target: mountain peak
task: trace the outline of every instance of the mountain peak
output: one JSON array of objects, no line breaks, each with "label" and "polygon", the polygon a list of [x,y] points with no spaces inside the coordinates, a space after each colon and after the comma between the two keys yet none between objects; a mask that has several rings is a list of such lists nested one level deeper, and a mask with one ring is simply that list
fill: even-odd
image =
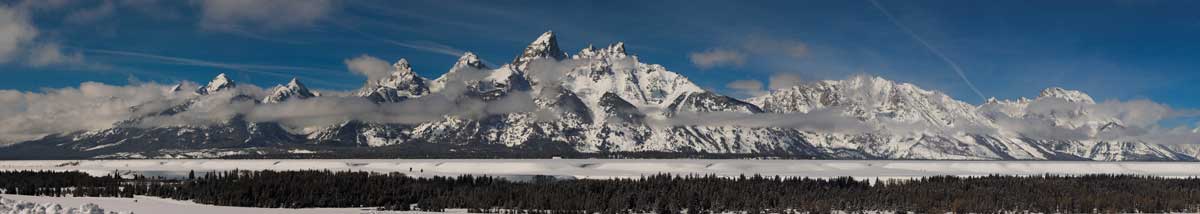
[{"label": "mountain peak", "polygon": [[393,64],[393,70],[389,77],[379,80],[378,85],[387,85],[388,82],[403,81],[407,81],[412,79],[419,78],[417,74],[413,71],[411,66],[407,59],[402,58]]},{"label": "mountain peak", "polygon": [[470,52],[465,52],[458,60],[454,66],[454,68],[470,67],[471,68],[482,69],[487,68],[478,57],[474,53]]},{"label": "mountain peak", "polygon": [[538,37],[533,43],[534,44],[556,43],[556,40],[555,35],[552,30],[545,32]]},{"label": "mountain peak", "polygon": [[[378,102],[396,102],[404,100],[410,97],[421,96],[428,92],[426,80],[415,73],[407,59],[402,58],[393,64],[394,71],[389,76],[367,84],[367,86],[360,90],[357,95]],[[460,59],[460,62],[454,66],[470,66],[471,59]],[[469,58],[465,54],[463,58]],[[475,61],[479,61],[476,57]]]},{"label": "mountain peak", "polygon": [[207,94],[218,91],[226,89],[235,87],[237,85],[233,81],[228,78],[225,73],[220,73],[212,80],[205,86],[200,88],[195,92],[198,94]]},{"label": "mountain peak", "polygon": [[1069,90],[1059,87],[1053,87],[1042,90],[1038,98],[1057,98],[1065,100],[1069,102],[1080,103],[1094,104],[1095,103],[1094,99],[1087,94],[1083,92],[1075,90]]},{"label": "mountain peak", "polygon": [[613,51],[614,52],[618,52],[622,54],[625,54],[625,46],[624,42],[617,42],[617,43],[610,45],[608,49]]},{"label": "mountain peak", "polygon": [[318,95],[313,93],[303,84],[296,78],[292,78],[287,85],[280,85],[275,87],[270,95],[264,98],[262,102],[267,103],[278,103],[294,98],[301,99],[314,97]]},{"label": "mountain peak", "polygon": [[297,78],[293,77],[286,86],[289,88],[306,88],[306,86],[299,82]]},{"label": "mountain peak", "polygon": [[622,42],[618,42],[613,44],[612,44],[607,47],[599,49],[590,44],[587,48],[582,49],[579,53],[572,57],[576,59],[587,58],[599,58],[608,57],[623,58],[627,56],[625,49],[625,44]]},{"label": "mountain peak", "polygon": [[393,64],[393,68],[394,68],[396,72],[406,71],[411,72],[411,66],[407,59],[405,58],[400,58],[398,61]]},{"label": "mountain peak", "polygon": [[541,35],[525,48],[521,56],[515,59],[512,64],[518,67],[518,69],[524,69],[528,64],[534,60],[547,58],[557,60],[565,59],[567,55],[561,51],[556,38],[552,31],[547,31]]},{"label": "mountain peak", "polygon": [[768,94],[748,99],[751,103],[756,104],[767,112],[784,113],[807,113],[815,111],[833,109],[843,111],[843,115],[870,122],[885,121],[922,124],[931,127],[949,127],[964,123],[973,123],[988,124],[987,119],[975,113],[976,106],[956,100],[940,92],[923,89],[909,83],[898,82],[872,75],[855,75],[843,80],[829,80],[799,85],[787,89],[775,90]]}]

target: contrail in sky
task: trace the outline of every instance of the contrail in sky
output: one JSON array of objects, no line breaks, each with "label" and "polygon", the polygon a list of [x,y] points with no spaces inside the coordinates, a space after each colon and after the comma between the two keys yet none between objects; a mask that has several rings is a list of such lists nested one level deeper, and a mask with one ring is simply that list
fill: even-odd
[{"label": "contrail in sky", "polygon": [[[468,51],[461,50],[447,45],[429,41],[402,42],[389,39],[373,34],[358,30],[352,27],[342,23],[334,23],[337,25],[347,30],[358,33],[363,36],[390,44],[412,49],[432,53],[440,54],[455,57],[459,57]],[[480,59],[485,65],[492,66],[498,66],[485,59]]]},{"label": "contrail in sky", "polygon": [[869,0],[876,9],[877,9],[899,28],[905,32],[925,47],[932,53],[939,57],[951,67],[970,89],[979,96],[981,100],[986,100],[987,98],[966,76],[962,69],[951,59],[939,51],[909,28],[900,22],[876,0]]},{"label": "contrail in sky", "polygon": [[227,63],[187,58],[169,56],[138,52],[114,50],[79,48],[84,52],[111,55],[142,58],[154,60],[160,63],[167,64],[207,67],[226,69],[237,71],[261,74],[282,77],[303,77],[304,81],[319,84],[343,87],[355,87],[355,85],[326,81],[321,78],[313,78],[293,73],[273,72],[268,70],[312,71],[319,72],[327,72],[324,74],[343,72],[331,69],[278,65],[243,64]]}]

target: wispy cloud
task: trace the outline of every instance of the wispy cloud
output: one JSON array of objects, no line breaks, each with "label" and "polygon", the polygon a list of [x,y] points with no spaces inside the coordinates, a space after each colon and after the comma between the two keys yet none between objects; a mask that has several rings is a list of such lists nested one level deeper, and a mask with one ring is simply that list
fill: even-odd
[{"label": "wispy cloud", "polygon": [[[463,50],[444,44],[431,41],[419,40],[421,41],[397,41],[356,29],[343,23],[338,23],[338,26],[350,31],[355,32],[365,37],[394,45],[421,51],[455,57],[459,57],[468,51]],[[487,60],[481,59],[481,61],[487,65],[492,66],[497,65]]]},{"label": "wispy cloud", "polygon": [[[83,56],[77,52],[71,52],[61,49],[61,45],[55,41],[48,41],[34,24],[31,17],[32,10],[37,7],[23,3],[11,8],[0,5],[0,64],[15,62],[23,62],[26,66],[41,67],[57,65],[66,65],[75,66],[84,65]],[[49,7],[56,5],[44,6]]]},{"label": "wispy cloud", "polygon": [[791,73],[776,73],[770,77],[768,85],[768,90],[776,90],[788,88],[799,85],[803,83],[803,79],[799,75]]},{"label": "wispy cloud", "polygon": [[[498,27],[484,24],[462,21],[454,19],[455,16],[445,16],[445,14],[429,15],[425,8],[405,7],[388,4],[384,1],[350,1],[346,3],[352,5],[359,9],[372,11],[374,15],[378,15],[386,18],[408,18],[437,23],[441,25],[452,26],[463,29],[469,29],[475,31],[485,31],[494,30]],[[391,22],[377,21],[372,18],[351,14],[347,14],[363,20],[371,20],[377,24],[395,24]],[[404,26],[407,31],[420,31],[420,29],[411,29],[411,26]],[[435,5],[441,5],[441,2],[435,2]],[[455,4],[455,8],[463,4]]]},{"label": "wispy cloud", "polygon": [[21,53],[23,48],[33,41],[39,34],[38,29],[33,26],[26,14],[21,11],[12,8],[0,7],[0,37],[0,63],[5,63],[10,61]]},{"label": "wispy cloud", "polygon": [[804,58],[808,55],[808,45],[797,40],[777,39],[760,36],[751,36],[734,43],[733,45],[709,49],[705,51],[689,53],[689,58],[694,65],[702,69],[706,69],[723,66],[744,66],[752,56],[771,59],[776,58],[785,58],[789,60],[796,60]]},{"label": "wispy cloud", "polygon": [[78,52],[64,52],[58,44],[54,43],[47,44],[42,44],[33,49],[28,61],[31,66],[39,67],[60,64],[84,64],[83,56]]},{"label": "wispy cloud", "polygon": [[467,51],[465,51],[447,45],[434,42],[430,41],[409,41],[403,42],[387,39],[381,39],[381,41],[387,42],[387,43],[403,47],[435,53],[451,56],[460,56]]},{"label": "wispy cloud", "polygon": [[391,64],[384,60],[368,55],[364,54],[354,58],[344,60],[344,63],[351,72],[362,75],[368,78],[367,83],[373,83],[391,74]]},{"label": "wispy cloud", "polygon": [[961,67],[953,60],[934,47],[928,42],[913,31],[908,27],[899,21],[884,7],[876,0],[869,0],[876,9],[877,9],[884,15],[894,24],[931,52],[937,56],[948,65],[981,100],[986,100],[987,98],[967,77]]},{"label": "wispy cloud", "polygon": [[742,50],[753,54],[762,55],[769,55],[780,56],[795,59],[800,59],[806,57],[809,51],[808,45],[803,42],[794,40],[780,39],[776,39],[760,36],[752,36],[744,41],[741,45]]},{"label": "wispy cloud", "polygon": [[345,29],[359,34],[365,37],[398,46],[439,54],[457,57],[462,55],[466,51],[455,48],[448,45],[430,41],[409,41],[403,42],[390,39],[370,33],[359,30],[343,23],[336,23],[341,27]]},{"label": "wispy cloud", "polygon": [[202,12],[200,25],[207,29],[222,30],[230,26],[245,26],[252,29],[277,30],[311,25],[330,14],[336,5],[330,0],[255,0],[251,1],[237,0],[203,0],[199,2]]},{"label": "wispy cloud", "polygon": [[689,58],[693,64],[702,69],[707,69],[720,66],[728,66],[726,65],[740,66],[745,64],[746,58],[745,54],[735,50],[719,49],[710,49],[710,50],[699,52],[694,52],[689,54]]},{"label": "wispy cloud", "polygon": [[742,97],[753,97],[763,95],[775,90],[784,89],[803,84],[802,79],[798,75],[790,73],[777,73],[770,76],[769,80],[766,85],[762,81],[756,80],[735,80],[730,82],[725,85],[726,88],[733,90],[735,96]]},{"label": "wispy cloud", "polygon": [[324,72],[342,72],[338,70],[318,68],[292,66],[276,65],[250,64],[226,63],[170,56],[128,51],[97,49],[84,49],[84,51],[97,53],[139,57],[160,60],[170,62],[176,62],[185,65],[194,65],[229,69],[234,70],[256,69],[277,70],[319,71]]},{"label": "wispy cloud", "polygon": [[[282,77],[307,77],[305,76],[292,73],[274,72],[270,70],[302,71],[330,73],[336,72],[339,73],[344,71],[329,69],[293,66],[279,65],[249,64],[231,63],[227,63],[196,59],[178,57],[161,55],[137,52],[113,50],[95,49],[83,49],[84,52],[119,56],[133,57],[152,60],[159,63],[177,65],[208,67],[226,69],[236,71],[268,75]],[[331,86],[348,87],[353,87],[353,85],[322,80],[319,78],[310,78],[304,78],[309,82]]]},{"label": "wispy cloud", "polygon": [[99,5],[92,8],[87,8],[78,10],[71,13],[64,18],[64,23],[75,24],[87,24],[96,22],[112,16],[116,10],[116,7],[112,1],[104,1]]},{"label": "wispy cloud", "polygon": [[286,39],[279,36],[272,36],[268,34],[261,33],[248,30],[244,29],[244,27],[236,25],[225,25],[221,27],[221,33],[226,33],[230,35],[253,39],[258,40],[280,43],[289,44],[308,44],[309,42],[294,40],[290,39]]},{"label": "wispy cloud", "polygon": [[766,93],[763,89],[763,84],[761,81],[753,80],[736,80],[726,84],[726,88],[733,89],[737,93],[736,96],[741,97],[750,97],[762,95]]}]

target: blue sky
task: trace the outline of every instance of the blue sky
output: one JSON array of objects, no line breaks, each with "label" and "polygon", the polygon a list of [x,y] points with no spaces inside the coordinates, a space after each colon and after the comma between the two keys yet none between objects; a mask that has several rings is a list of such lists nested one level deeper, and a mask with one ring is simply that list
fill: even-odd
[{"label": "blue sky", "polygon": [[[511,61],[530,41],[546,30],[554,30],[566,52],[573,53],[590,43],[602,45],[624,40],[629,51],[645,62],[661,64],[710,89],[736,94],[727,84],[735,80],[769,81],[773,75],[788,74],[807,80],[838,79],[857,74],[870,74],[948,93],[955,98],[977,104],[983,101],[947,62],[955,63],[984,96],[1006,99],[1036,96],[1040,89],[1055,86],[1086,91],[1099,100],[1149,99],[1178,108],[1200,108],[1197,83],[1200,79],[1200,14],[1200,1],[877,1],[879,8],[867,0],[833,1],[316,1],[265,0],[261,1],[164,1],[140,0],[86,1],[36,0],[32,1],[5,1],[0,16],[0,66],[0,89],[35,91],[45,88],[74,87],[87,80],[119,85],[141,82],[206,81],[221,71],[230,74],[235,80],[265,86],[283,83],[294,75],[314,88],[342,90],[357,88],[366,78],[348,72],[344,60],[365,54],[389,60],[408,58],[417,72],[432,79],[449,69],[461,51],[473,51],[492,64]],[[697,56],[720,56],[704,63],[697,61]]]}]

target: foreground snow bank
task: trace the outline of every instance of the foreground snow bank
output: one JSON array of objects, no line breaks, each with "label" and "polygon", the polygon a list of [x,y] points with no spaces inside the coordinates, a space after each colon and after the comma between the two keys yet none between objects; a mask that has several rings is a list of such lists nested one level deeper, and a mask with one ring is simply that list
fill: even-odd
[{"label": "foreground snow bank", "polygon": [[35,170],[80,171],[100,176],[116,172],[151,176],[182,177],[194,170],[198,174],[212,171],[241,170],[314,170],[400,172],[414,176],[455,175],[467,174],[517,177],[533,175],[550,175],[559,177],[600,179],[613,178],[630,178],[659,173],[688,174],[731,176],[761,174],[765,176],[828,177],[850,176],[862,178],[910,178],[940,175],[973,176],[994,174],[1017,175],[1057,174],[1064,175],[1097,174],[1126,174],[1171,177],[1200,177],[1200,162],[1104,162],[1082,161],[909,161],[887,160],[684,160],[622,159],[409,159],[346,159],[342,160],[320,159],[260,160],[230,160],[172,159],[168,160],[74,160],[52,161],[0,161],[0,170]]},{"label": "foreground snow bank", "polygon": [[[333,214],[364,213],[423,213],[421,212],[395,212],[375,211],[370,208],[323,208],[301,209],[285,209],[217,206],[198,204],[190,202],[151,197],[139,196],[132,198],[73,197],[57,197],[13,195],[3,194],[0,197],[0,213],[55,213],[88,214],[126,213],[147,214],[169,213],[174,214],[243,214]],[[81,207],[78,209],[65,209],[61,207]],[[447,210],[452,213],[456,211],[465,212],[465,210]]]},{"label": "foreground snow bank", "polygon": [[36,203],[18,200],[14,200],[6,195],[4,196],[0,196],[0,213],[9,213],[14,214],[18,213],[23,214],[108,214],[110,213],[115,214],[119,212],[107,212],[98,205],[90,203],[79,205],[78,208],[65,207],[61,204],[50,202]]}]

